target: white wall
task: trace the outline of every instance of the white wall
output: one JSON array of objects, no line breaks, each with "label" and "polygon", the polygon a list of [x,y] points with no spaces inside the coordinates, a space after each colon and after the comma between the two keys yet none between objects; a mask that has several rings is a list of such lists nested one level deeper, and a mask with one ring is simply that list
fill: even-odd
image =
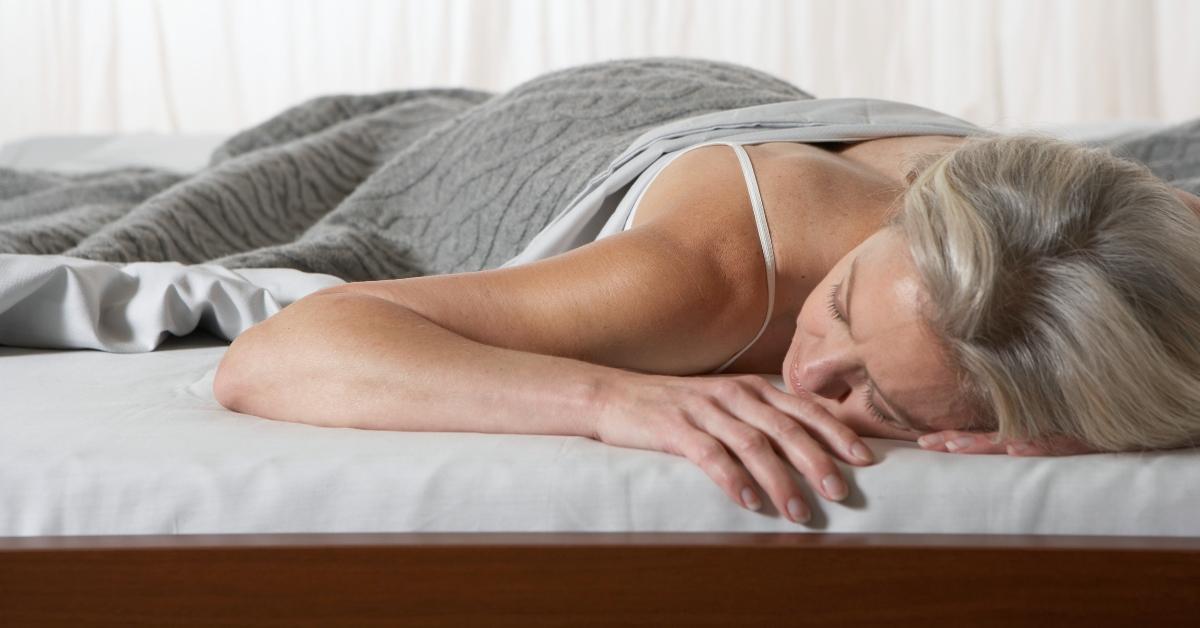
[{"label": "white wall", "polygon": [[1200,2],[1185,0],[123,0],[0,0],[0,141],[33,134],[135,131],[191,132],[230,131],[252,124],[312,95],[430,86],[468,86],[500,91],[548,70],[604,59],[656,55],[699,56],[747,64],[778,75],[822,97],[868,96],[916,103],[987,125],[1012,126],[1119,119],[1180,121],[1200,114]]}]

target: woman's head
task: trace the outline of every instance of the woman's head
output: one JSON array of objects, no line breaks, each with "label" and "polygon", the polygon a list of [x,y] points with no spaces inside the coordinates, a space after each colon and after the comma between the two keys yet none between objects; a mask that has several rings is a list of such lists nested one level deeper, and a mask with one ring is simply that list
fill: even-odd
[{"label": "woman's head", "polygon": [[929,333],[921,317],[924,292],[904,241],[895,230],[879,230],[842,257],[805,301],[797,321],[797,330],[784,362],[784,379],[793,392],[810,391],[820,403],[861,434],[914,440],[921,433],[941,429],[965,429],[962,418],[970,410],[961,403],[954,373],[942,355],[938,340]]},{"label": "woman's head", "polygon": [[[1116,157],[1105,149],[1085,147],[1035,133],[972,137],[949,153],[923,156],[914,162],[909,187],[883,228],[843,257],[804,305],[784,369],[789,382],[837,403],[839,417],[868,417],[859,398],[869,370],[878,388],[930,429],[998,430],[1003,438],[1022,439],[1067,436],[1104,452],[1200,445],[1200,345],[1200,220],[1165,184],[1141,164]],[[829,288],[843,281],[855,267],[850,328],[833,318],[819,319]],[[844,284],[836,304],[845,307]]]}]

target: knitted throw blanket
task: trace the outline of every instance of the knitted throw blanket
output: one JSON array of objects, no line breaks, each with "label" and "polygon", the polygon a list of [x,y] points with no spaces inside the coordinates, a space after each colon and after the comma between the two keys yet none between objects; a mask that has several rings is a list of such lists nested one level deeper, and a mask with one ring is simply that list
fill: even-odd
[{"label": "knitted throw blanket", "polygon": [[501,94],[465,89],[416,89],[369,95],[326,96],[305,102],[232,137],[215,151],[207,168],[189,175],[144,168],[77,174],[0,169],[0,253],[53,254],[110,262],[173,261],[188,264],[208,262],[231,268],[290,268],[358,281],[479,270],[498,266],[521,250],[587,182],[643,132],[672,120],[730,109],[813,97],[791,84],[744,66],[695,59],[651,58],[596,63],[545,74]]}]

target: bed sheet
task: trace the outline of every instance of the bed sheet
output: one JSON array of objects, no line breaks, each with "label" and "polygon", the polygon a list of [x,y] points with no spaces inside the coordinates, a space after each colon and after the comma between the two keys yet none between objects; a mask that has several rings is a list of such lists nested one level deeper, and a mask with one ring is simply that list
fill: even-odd
[{"label": "bed sheet", "polygon": [[804,488],[815,515],[809,526],[792,525],[768,504],[758,513],[735,506],[694,462],[662,452],[615,447],[582,437],[439,432],[404,432],[322,427],[270,420],[226,410],[211,397],[212,376],[227,344],[204,333],[168,340],[158,351],[140,354],[0,348],[0,535],[159,534],[294,532],[505,531],[709,531],[1089,534],[1190,536],[1200,534],[1200,450],[1026,458],[960,455],[926,451],[907,441],[866,438],[880,462],[862,469],[839,463],[853,489],[847,502],[828,502]]},{"label": "bed sheet", "polygon": [[[381,431],[319,427],[264,419],[225,410],[211,396],[212,377],[228,342],[202,331],[182,338],[170,337],[154,352],[125,354],[96,351],[0,348],[0,535],[461,531],[693,531],[1079,534],[1189,536],[1200,534],[1200,450],[1028,458],[960,455],[923,451],[912,442],[867,438],[880,463],[863,469],[840,464],[853,490],[845,502],[826,502],[803,485],[815,516],[808,526],[792,525],[768,504],[758,513],[739,508],[692,462],[666,453],[614,447],[582,437]],[[172,143],[171,137],[140,138],[133,142],[111,138],[85,159],[59,145],[24,143],[21,151],[0,148],[0,166],[20,154],[26,167],[93,169],[127,164],[138,157],[120,147],[172,155],[173,164],[202,164],[215,143]],[[1034,128],[1081,141],[1155,127],[1158,122],[1129,122]]]},{"label": "bed sheet", "polygon": [[[150,133],[90,134],[29,136],[0,145],[0,167],[31,169],[49,169],[68,172],[82,172],[133,166],[160,167],[179,172],[195,171],[206,165],[211,154],[229,135],[216,133],[170,134]],[[1128,119],[1067,124],[1036,123],[1004,130],[1011,132],[1022,130],[1044,131],[1069,140],[1084,141],[1167,126],[1164,122],[1142,119]]]},{"label": "bed sheet", "polygon": [[197,134],[130,133],[126,134],[90,134],[31,136],[9,142],[0,147],[0,166],[23,169],[48,169],[65,172],[84,172],[123,167],[157,167],[179,172],[193,172],[206,165],[211,154],[229,135],[219,133]]}]

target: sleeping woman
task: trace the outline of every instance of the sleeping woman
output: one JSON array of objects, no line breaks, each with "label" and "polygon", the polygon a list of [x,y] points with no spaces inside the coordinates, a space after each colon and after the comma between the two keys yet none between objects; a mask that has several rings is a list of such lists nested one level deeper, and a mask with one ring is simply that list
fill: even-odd
[{"label": "sleeping woman", "polygon": [[[273,419],[366,429],[581,435],[614,445],[663,451],[693,460],[739,505],[758,510],[763,496],[795,522],[806,522],[811,512],[789,467],[795,467],[820,496],[842,500],[848,491],[834,459],[865,466],[874,461],[861,436],[912,440],[937,451],[1045,455],[1179,448],[1200,441],[1200,199],[1155,178],[1146,167],[1103,150],[1035,134],[991,136],[902,136],[834,144],[780,143],[699,146],[674,159],[647,187],[628,230],[550,258],[511,268],[340,285],[305,297],[236,338],[218,368],[213,393],[229,409]],[[786,393],[758,374],[781,373]]]}]

